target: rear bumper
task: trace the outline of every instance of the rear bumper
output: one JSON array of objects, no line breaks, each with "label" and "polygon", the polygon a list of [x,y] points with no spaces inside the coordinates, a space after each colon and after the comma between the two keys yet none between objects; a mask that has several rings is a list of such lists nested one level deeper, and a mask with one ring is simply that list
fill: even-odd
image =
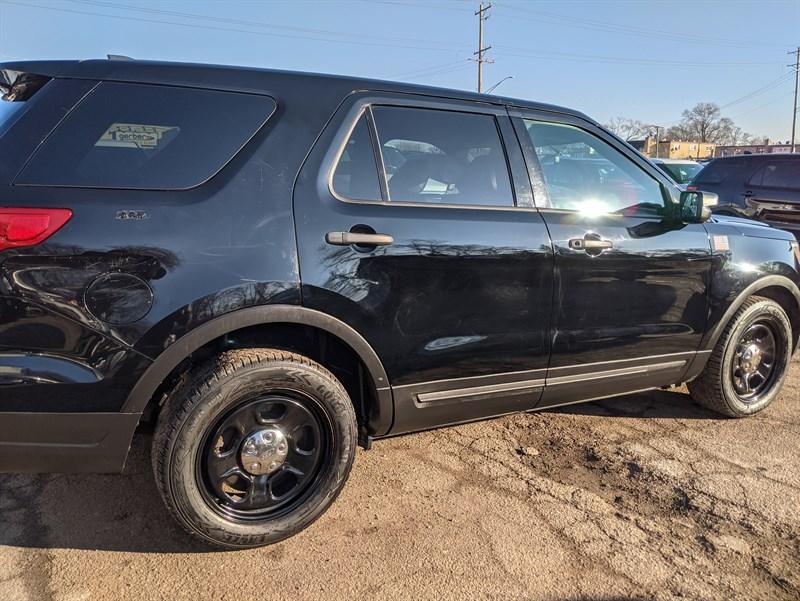
[{"label": "rear bumper", "polygon": [[7,412],[0,414],[0,472],[118,472],[123,469],[133,435],[141,414],[125,413],[53,413]]}]

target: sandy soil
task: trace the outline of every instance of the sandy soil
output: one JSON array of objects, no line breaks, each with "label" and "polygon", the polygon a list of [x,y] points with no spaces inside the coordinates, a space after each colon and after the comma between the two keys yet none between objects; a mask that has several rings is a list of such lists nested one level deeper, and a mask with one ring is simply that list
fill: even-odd
[{"label": "sandy soil", "polygon": [[221,553],[198,547],[173,525],[163,509],[149,471],[149,435],[138,435],[125,475],[0,475],[0,600],[191,599],[597,599],[800,599],[800,367],[796,361],[782,397],[761,416],[743,420],[721,419],[694,406],[684,390],[644,393],[549,412],[521,415],[383,441],[368,452],[359,451],[351,479],[334,507],[311,528],[284,543],[261,550]]}]

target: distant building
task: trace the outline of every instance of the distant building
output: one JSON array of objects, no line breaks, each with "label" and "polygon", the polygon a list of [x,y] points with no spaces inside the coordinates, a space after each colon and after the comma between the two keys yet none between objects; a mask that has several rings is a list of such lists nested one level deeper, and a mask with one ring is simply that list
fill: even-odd
[{"label": "distant building", "polygon": [[655,137],[649,136],[643,140],[635,140],[628,142],[648,158],[688,159],[702,159],[714,157],[717,144],[675,140],[659,140],[657,145]]},{"label": "distant building", "polygon": [[760,154],[787,153],[791,152],[791,145],[788,143],[771,143],[769,139],[765,139],[763,144],[737,145],[733,145],[717,146],[714,157],[719,157],[734,156],[748,154]]}]

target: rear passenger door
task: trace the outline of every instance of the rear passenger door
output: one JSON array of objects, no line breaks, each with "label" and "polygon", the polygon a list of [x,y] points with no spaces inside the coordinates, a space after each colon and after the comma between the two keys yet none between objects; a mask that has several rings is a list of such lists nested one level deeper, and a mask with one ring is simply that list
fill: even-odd
[{"label": "rear passenger door", "polygon": [[390,378],[395,400],[393,434],[535,407],[540,398],[549,354],[548,333],[551,309],[553,256],[545,225],[534,206],[522,155],[504,108],[486,104],[404,96],[365,94],[351,98],[338,112],[312,152],[298,179],[294,200],[304,305],[338,317],[361,333],[378,353]]}]

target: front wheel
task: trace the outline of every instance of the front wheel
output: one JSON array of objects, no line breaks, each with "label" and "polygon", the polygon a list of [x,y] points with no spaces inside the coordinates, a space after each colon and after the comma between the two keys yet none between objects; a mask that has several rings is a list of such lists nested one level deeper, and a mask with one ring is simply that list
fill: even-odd
[{"label": "front wheel", "polygon": [[746,300],[734,316],[716,345],[703,372],[694,380],[687,384],[693,399],[705,407],[730,417],[741,417],[754,414],[766,408],[778,395],[785,379],[792,353],[792,330],[790,320],[780,305],[768,298],[754,296]]},{"label": "front wheel", "polygon": [[266,349],[247,349],[225,352],[195,370],[169,396],[159,419],[152,450],[154,474],[165,504],[179,524],[193,536],[205,542],[230,549],[271,544],[295,534],[316,520],[333,503],[349,475],[358,438],[354,408],[344,388],[330,372],[310,359],[288,352]]}]

